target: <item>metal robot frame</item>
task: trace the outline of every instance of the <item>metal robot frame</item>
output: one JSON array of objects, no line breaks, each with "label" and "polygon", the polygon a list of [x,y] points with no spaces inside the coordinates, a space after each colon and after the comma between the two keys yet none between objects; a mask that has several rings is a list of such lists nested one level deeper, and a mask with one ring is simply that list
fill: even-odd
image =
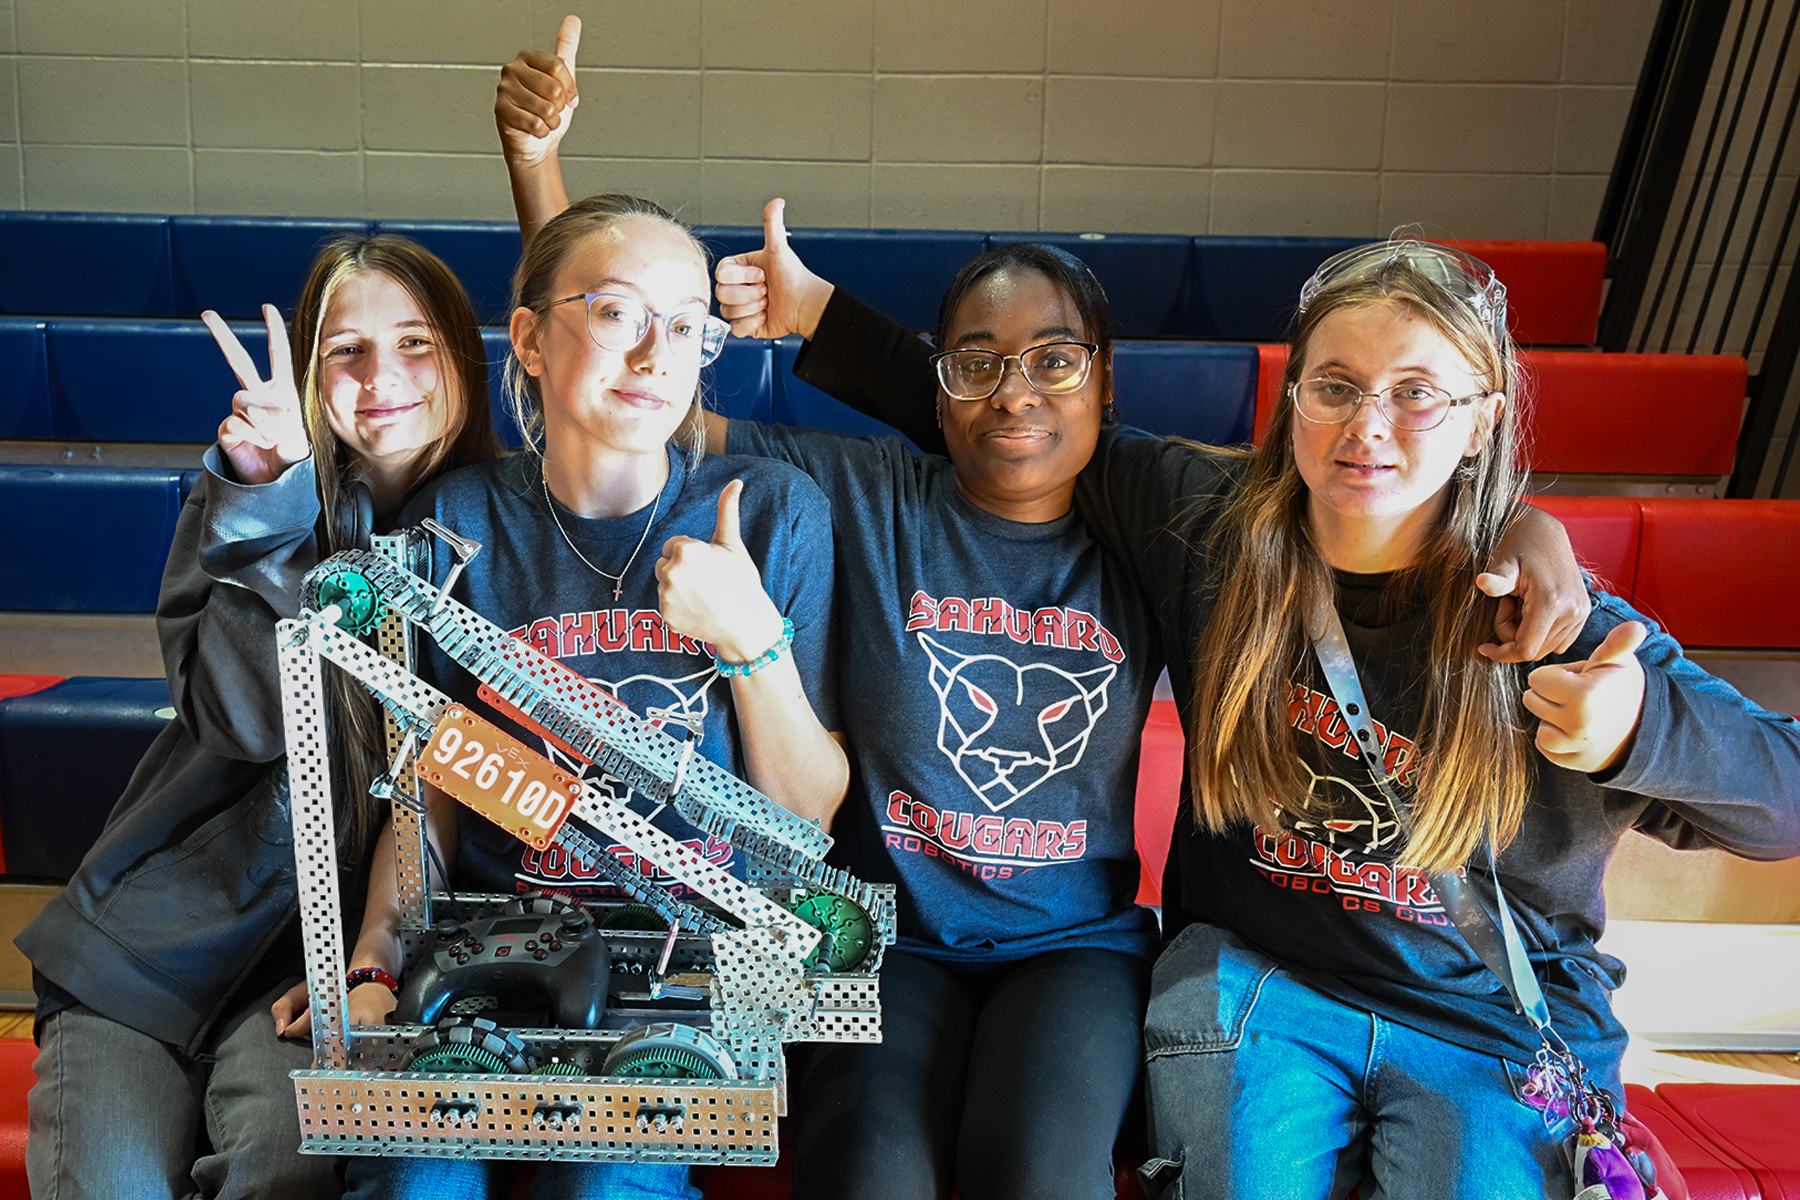
[{"label": "metal robot frame", "polygon": [[[374,549],[334,555],[305,576],[299,619],[280,622],[278,636],[298,885],[313,1022],[314,1068],[293,1073],[304,1152],[764,1164],[777,1159],[776,1118],[787,1109],[783,1042],[880,1040],[878,969],[894,933],[894,888],[864,883],[822,861],[832,839],[634,714],[597,687],[448,597],[456,576],[481,547],[428,520],[425,528],[374,539]],[[433,897],[427,889],[425,825],[416,774],[420,756],[453,702],[412,672],[414,638],[425,635],[481,680],[483,697],[571,753],[745,853],[749,878],[741,881],[660,830],[590,780],[582,781],[567,814],[718,907],[709,911],[678,897],[565,819],[551,840],[674,926],[671,933],[606,930],[615,975],[642,976],[651,1005],[666,994],[705,999],[710,1011],[635,1009],[609,1013],[601,1028],[512,1030],[536,1060],[556,1074],[456,1074],[401,1070],[424,1026],[349,1026],[344,995],[345,959],[321,661],[330,660],[366,686],[386,709],[391,766],[370,790],[392,801],[403,931],[410,966],[433,944]],[[730,1056],[727,1078],[612,1078],[596,1073],[609,1050],[632,1028],[659,1021],[695,1022],[710,1016],[710,1034]],[[802,893],[847,900],[870,918],[870,951],[850,970],[804,966],[820,947],[822,933],[788,908]],[[449,545],[456,558],[442,592],[413,571],[429,560],[433,535]],[[457,895],[464,909],[491,915],[512,897]],[[374,650],[340,625],[376,632]]]}]

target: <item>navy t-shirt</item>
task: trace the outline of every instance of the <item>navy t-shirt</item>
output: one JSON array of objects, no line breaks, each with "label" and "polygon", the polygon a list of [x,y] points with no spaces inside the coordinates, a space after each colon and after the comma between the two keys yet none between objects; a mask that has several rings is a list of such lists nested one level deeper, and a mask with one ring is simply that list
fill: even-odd
[{"label": "navy t-shirt", "polygon": [[[670,473],[646,537],[651,506],[617,519],[583,519],[559,504],[555,512],[567,537],[550,518],[538,457],[525,454],[452,472],[411,500],[401,521],[411,525],[428,516],[483,547],[459,577],[451,595],[480,615],[606,690],[677,739],[699,738],[698,752],[733,774],[744,774],[729,681],[715,675],[713,660],[700,643],[668,631],[659,614],[655,565],[665,540],[678,534],[709,541],[715,530],[719,492],[734,477],[745,480],[740,507],[741,535],[778,610],[795,624],[792,653],[813,709],[827,730],[839,728],[833,670],[831,530],[825,502],[817,487],[797,470],[762,460],[707,455],[698,461],[672,445]],[[588,868],[555,846],[540,852],[466,811],[459,821],[458,888],[515,893],[542,887],[582,897],[612,894]],[[563,769],[586,778],[599,774],[479,700],[477,680],[425,638],[416,668],[421,677],[555,761]],[[742,873],[731,845],[694,829],[670,807],[656,812],[652,823],[713,861]],[[568,539],[596,566],[618,573],[643,538],[642,547],[624,574],[622,595],[575,554]],[[646,817],[656,806],[614,779],[614,793]],[[453,557],[440,543],[434,557],[434,582],[442,586]],[[668,885],[673,881],[653,870],[651,880]]]},{"label": "navy t-shirt", "polygon": [[1060,948],[1097,946],[1150,957],[1156,948],[1153,922],[1133,903],[1139,879],[1133,821],[1139,738],[1161,661],[1144,602],[1073,514],[1042,524],[1007,521],[975,506],[959,492],[948,460],[913,454],[899,438],[866,439],[732,421],[731,451],[775,457],[805,469],[829,497],[835,526],[842,631],[839,698],[861,779],[835,827],[853,870],[869,879],[899,884],[899,947],[944,962],[970,964],[1014,960]]}]

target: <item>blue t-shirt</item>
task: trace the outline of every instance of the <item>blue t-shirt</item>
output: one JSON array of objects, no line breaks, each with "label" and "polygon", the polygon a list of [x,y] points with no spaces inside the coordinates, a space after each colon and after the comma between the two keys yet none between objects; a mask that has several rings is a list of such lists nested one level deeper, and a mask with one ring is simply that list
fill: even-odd
[{"label": "blue t-shirt", "polygon": [[[678,534],[710,541],[716,525],[718,495],[728,481],[741,477],[740,530],[774,605],[795,625],[792,653],[812,707],[827,730],[838,727],[833,669],[831,535],[825,499],[804,474],[774,462],[719,456],[692,457],[671,446],[671,469],[646,536],[651,506],[617,519],[585,519],[558,505],[559,530],[547,505],[539,459],[526,453],[448,474],[413,498],[402,517],[404,525],[429,517],[483,546],[452,588],[452,596],[491,622],[600,686],[676,739],[699,738],[698,752],[733,774],[744,774],[729,681],[715,676],[713,660],[699,642],[673,634],[660,619],[655,565],[665,540]],[[461,815],[456,883],[460,889],[515,893],[541,887],[582,897],[614,894],[593,871],[555,846],[540,852],[467,811]],[[421,677],[579,776],[600,774],[479,700],[477,679],[426,639],[416,667]],[[671,808],[662,808],[652,823],[713,861],[743,873],[731,846],[692,827]],[[647,817],[656,806],[615,779],[614,794]],[[624,573],[622,594],[572,551],[570,541],[600,569]],[[442,586],[452,557],[440,544],[434,557],[434,582]],[[648,877],[667,886],[673,881],[653,870]]]},{"label": "blue t-shirt", "polygon": [[961,494],[947,459],[913,454],[899,438],[866,439],[732,421],[730,449],[790,461],[810,474],[831,500],[838,560],[840,704],[860,778],[834,828],[851,869],[866,879],[897,883],[900,948],[949,963],[970,964],[1015,960],[1061,948],[1100,947],[1149,956],[1156,950],[1153,922],[1134,902],[1140,874],[1133,824],[1139,739],[1161,660],[1144,602],[1073,514],[1040,525],[1008,521],[976,507]]}]

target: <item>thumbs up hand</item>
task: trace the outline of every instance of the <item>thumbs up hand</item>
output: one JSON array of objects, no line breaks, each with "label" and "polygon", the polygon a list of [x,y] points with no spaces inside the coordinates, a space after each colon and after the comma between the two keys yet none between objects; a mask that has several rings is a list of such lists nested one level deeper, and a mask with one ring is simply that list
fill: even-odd
[{"label": "thumbs up hand", "polygon": [[558,33],[554,52],[526,49],[502,67],[494,112],[507,162],[531,167],[542,163],[553,154],[568,128],[570,118],[580,99],[574,73],[582,26],[579,16],[565,16]]},{"label": "thumbs up hand", "polygon": [[656,567],[661,617],[670,629],[713,645],[722,661],[737,663],[752,661],[782,636],[782,617],[764,590],[757,567],[740,536],[739,504],[743,483],[734,479],[720,492],[715,532],[709,542],[679,535],[666,540]]},{"label": "thumbs up hand", "polygon": [[1592,773],[1610,768],[1625,754],[1641,714],[1645,689],[1644,671],[1634,654],[1648,633],[1644,625],[1634,621],[1615,626],[1586,662],[1540,666],[1531,672],[1523,702],[1528,711],[1540,718],[1535,745],[1550,762],[1568,769]]},{"label": "thumbs up hand", "polygon": [[733,335],[769,339],[796,333],[810,340],[835,286],[811,272],[791,249],[785,225],[785,199],[770,199],[764,213],[765,244],[762,250],[721,259],[715,271],[721,316],[731,323]]}]

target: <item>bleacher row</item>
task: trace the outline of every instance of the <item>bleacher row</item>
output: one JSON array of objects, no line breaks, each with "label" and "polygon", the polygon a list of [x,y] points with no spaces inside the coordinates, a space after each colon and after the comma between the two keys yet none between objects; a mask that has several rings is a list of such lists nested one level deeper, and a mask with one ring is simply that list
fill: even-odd
[{"label": "bleacher row", "polygon": [[[0,259],[10,264],[0,281],[0,312],[11,314],[190,318],[209,307],[229,318],[256,318],[263,303],[291,304],[320,239],[340,231],[400,233],[416,239],[444,259],[467,286],[482,324],[504,324],[519,245],[516,226],[506,222],[381,221],[21,212],[0,214]],[[1361,239],[898,230],[794,229],[790,243],[812,269],[869,300],[912,329],[934,326],[940,295],[962,264],[988,246],[1028,240],[1062,245],[1087,262],[1110,293],[1120,336],[1201,338],[1256,342],[1282,340],[1299,286],[1322,260]],[[1491,264],[1508,285],[1518,339],[1534,345],[1588,345],[1594,338],[1604,274],[1604,248],[1589,242],[1466,241],[1453,243]],[[763,233],[759,227],[701,226],[695,231],[718,257],[761,248]]]},{"label": "bleacher row", "polygon": [[[0,213],[0,223],[0,435],[0,614],[150,613],[180,503],[198,476],[195,449],[212,439],[237,384],[195,314],[210,306],[233,320],[242,342],[265,365],[259,304],[290,305],[319,239],[337,230],[405,232],[438,253],[464,278],[483,322],[496,402],[517,233],[510,224]],[[1604,354],[1582,349],[1595,337],[1605,253],[1596,243],[1462,243],[1504,279],[1532,385],[1526,407],[1532,468],[1557,494],[1536,501],[1566,522],[1579,552],[1608,586],[1659,620],[1716,669],[1800,652],[1800,611],[1756,596],[1792,596],[1800,582],[1800,503],[1707,500],[1732,467],[1747,378],[1742,358]],[[1092,265],[1113,301],[1119,324],[1115,387],[1121,418],[1154,431],[1227,444],[1260,435],[1279,393],[1286,327],[1301,281],[1350,240],[795,229],[791,242],[809,265],[918,330],[935,324],[938,296],[960,264],[987,246],[1021,239],[1060,243]],[[0,879],[66,879],[92,842],[141,752],[173,713],[163,680],[0,675]],[[1800,1163],[1753,1142],[1760,1126],[1725,1096],[1651,1095],[1631,1099],[1666,1122],[1707,1181],[1694,1197],[1800,1196]],[[732,340],[708,377],[709,403],[728,415],[868,434],[886,430],[792,377],[796,338],[771,344]],[[1145,731],[1137,820],[1143,903],[1155,904],[1179,787],[1183,741],[1172,703],[1158,702]],[[29,1047],[0,1043],[0,1199],[23,1195],[24,1089],[30,1085]],[[715,1170],[709,1195],[785,1196],[784,1171]],[[719,255],[760,247],[761,229],[710,227],[698,231]],[[119,448],[148,445],[155,465],[118,466]],[[512,446],[519,437],[497,402],[496,427]],[[1760,1109],[1800,1104],[1799,1088]]]},{"label": "bleacher row", "polygon": [[[1565,487],[1599,490],[1625,485],[1710,493],[1731,469],[1745,386],[1745,361],[1729,356],[1623,355],[1538,350],[1524,356],[1535,394],[1528,401],[1528,441],[1534,472]],[[236,384],[207,332],[198,323],[0,319],[0,378],[32,379],[28,394],[0,394],[0,439],[94,443],[209,443]],[[16,518],[0,528],[0,610],[150,612],[181,501],[197,476],[195,466],[121,467],[87,459],[0,464],[0,503]],[[1225,343],[1124,341],[1116,349],[1116,395],[1122,419],[1157,432],[1223,444],[1244,442],[1264,424],[1278,393],[1286,348]],[[792,377],[798,338],[772,343],[732,340],[709,376],[710,403],[729,416],[860,433],[892,432]],[[506,339],[488,330],[497,425],[508,445],[520,442],[500,400],[498,382]],[[257,327],[241,325],[245,345],[258,345]],[[10,369],[29,360],[30,373]],[[84,540],[76,554],[71,533]]]}]

